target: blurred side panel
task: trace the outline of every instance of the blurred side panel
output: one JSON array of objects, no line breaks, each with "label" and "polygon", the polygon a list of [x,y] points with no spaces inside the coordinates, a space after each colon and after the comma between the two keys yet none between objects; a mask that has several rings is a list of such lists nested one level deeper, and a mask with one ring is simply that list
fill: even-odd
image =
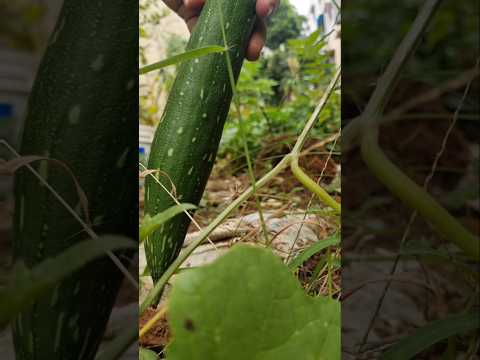
[{"label": "blurred side panel", "polygon": [[[479,144],[480,138],[479,93],[479,1],[421,0],[394,2],[378,0],[347,0],[342,3],[342,196],[343,202],[342,213],[342,325],[343,359],[376,359],[388,354],[389,358],[408,359],[474,358],[478,354],[479,338],[462,315],[471,314],[470,319],[478,319],[479,177]],[[400,43],[420,29],[418,25],[427,18],[425,29],[417,33],[415,51],[400,68],[395,82],[380,76],[393,69],[389,63],[401,60],[402,50],[398,50]],[[456,332],[450,332],[457,320],[463,327]],[[381,99],[382,106],[376,106],[372,99]]]},{"label": "blurred side panel", "polygon": [[[129,325],[136,324],[138,315],[136,244],[138,233],[138,176],[137,171],[138,153],[138,3],[127,0],[111,2],[79,0],[22,0],[0,2],[0,228],[1,273],[2,305],[15,300],[15,305],[1,308],[0,352],[2,359],[92,359]],[[77,253],[71,263],[87,263],[71,273],[53,265],[44,277],[62,277],[62,281],[45,285],[31,280],[36,271],[46,264],[55,265],[55,259],[67,254],[68,250],[84,241],[102,241],[106,235],[119,239],[118,251],[98,254],[87,260],[87,254]],[[137,358],[137,347],[134,343],[127,356]],[[122,238],[131,239],[128,251]]]}]

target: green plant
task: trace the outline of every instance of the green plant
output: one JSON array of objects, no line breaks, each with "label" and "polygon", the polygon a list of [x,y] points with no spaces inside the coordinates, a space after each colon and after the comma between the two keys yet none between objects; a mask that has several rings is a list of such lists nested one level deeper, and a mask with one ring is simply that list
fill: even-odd
[{"label": "green plant", "polygon": [[[259,189],[266,185],[276,176],[286,169],[291,163],[293,158],[292,154],[288,154],[270,171],[254,184],[246,190],[223,210],[207,227],[205,227],[189,246],[175,259],[154,286],[140,306],[140,314],[144,313],[156,300],[167,282],[179,267],[187,258],[212,232],[217,227],[236,209],[244,202],[250,198],[255,193],[254,189]],[[327,102],[340,78],[340,71],[337,71],[321,99],[315,110],[310,117],[303,131],[297,140],[295,147],[297,151],[304,146],[307,136],[315,125],[322,110],[326,106]]]},{"label": "green plant", "polygon": [[[154,138],[149,159],[149,169],[160,170],[157,177],[169,192],[164,191],[150,176],[146,180],[145,203],[145,213],[152,215],[165,210],[175,204],[172,195],[182,201],[194,204],[198,204],[203,193],[215,159],[225,120],[230,106],[232,91],[229,85],[229,74],[223,54],[211,54],[183,62],[171,91],[167,105]],[[187,51],[210,45],[223,45],[224,41],[220,24],[219,9],[224,13],[229,48],[234,76],[238,77],[242,65],[247,44],[255,19],[255,1],[231,1],[209,0],[202,11],[200,18],[187,47]],[[145,250],[150,270],[155,283],[178,255],[191,220],[185,215],[181,215],[167,223],[145,240]]]},{"label": "green plant", "polygon": [[[255,63],[247,63],[243,68],[238,82],[237,89],[244,128],[248,136],[246,141],[254,156],[265,146],[265,140],[271,138],[276,134],[293,139],[303,128],[303,121],[315,108],[315,100],[319,91],[328,86],[327,80],[335,70],[335,65],[331,63],[330,56],[325,50],[325,42],[320,32],[316,31],[307,37],[288,41],[287,45],[265,56],[265,59]],[[240,124],[237,120],[235,111],[230,111],[221,143],[220,156],[235,159],[239,168],[245,166],[243,142],[240,132]],[[335,131],[340,126],[340,95],[335,92],[329,102],[320,115],[322,121],[312,130],[311,137],[320,139]]]},{"label": "green plant", "polygon": [[[325,298],[312,299],[306,296],[299,288],[287,267],[283,265],[267,250],[249,249],[240,246],[234,249],[210,267],[182,271],[173,285],[179,295],[169,300],[168,308],[162,306],[140,331],[141,337],[168,311],[170,319],[174,317],[178,320],[174,330],[179,344],[195,341],[197,325],[206,329],[206,338],[200,346],[198,356],[215,347],[215,354],[222,350],[234,354],[235,340],[244,335],[240,332],[252,330],[251,326],[242,327],[234,334],[235,326],[226,326],[221,330],[233,336],[222,336],[218,343],[214,345],[208,316],[204,317],[198,322],[192,318],[186,319],[185,306],[194,307],[197,314],[209,314],[208,306],[214,305],[220,296],[208,297],[201,301],[195,296],[190,297],[191,302],[185,305],[188,300],[182,290],[203,282],[205,286],[204,290],[215,289],[215,294],[223,292],[233,283],[245,283],[239,278],[243,275],[229,263],[244,270],[255,268],[255,277],[249,276],[252,281],[258,281],[258,285],[252,293],[261,298],[264,290],[261,284],[266,281],[277,292],[290,292],[291,286],[298,289],[291,293],[295,299],[288,308],[296,307],[293,303],[297,300],[304,304],[310,302],[307,313],[295,318],[300,322],[306,321],[313,310],[315,322],[320,326],[291,327],[288,321],[281,325],[290,335],[300,331],[306,337],[297,337],[293,334],[284,348],[272,346],[267,357],[277,358],[283,353],[294,352],[297,356],[299,351],[309,355],[327,352],[330,358],[338,358],[340,349],[339,338],[339,302]],[[328,100],[335,96],[334,91],[340,77],[340,71],[336,72],[332,79],[331,72],[326,75],[329,82],[327,87],[321,89],[321,100],[318,99],[318,92],[311,91],[317,103],[305,127],[298,125],[298,129],[303,130],[292,153],[285,156],[273,170],[257,182],[253,177],[247,140],[249,134],[244,127],[245,123],[244,113],[242,107],[245,103],[241,93],[235,91],[235,78],[231,62],[231,53],[225,52],[228,80],[235,98],[235,106],[236,124],[249,170],[249,175],[253,181],[252,186],[231,203],[218,217],[213,220],[173,262],[158,280],[141,305],[140,310],[141,314],[156,302],[166,283],[191,253],[235,210],[253,195],[258,199],[257,191],[286,169],[298,158],[307,138],[321,116],[321,126],[327,119],[320,115],[330,105]],[[147,171],[153,183],[172,197],[173,203],[177,203],[170,183],[163,184],[156,175],[155,168]],[[236,305],[239,310],[228,316],[228,322],[232,324],[244,321],[237,316],[247,309],[250,303],[239,297],[239,301]],[[172,342],[168,357],[184,359],[187,355],[181,351],[185,348]],[[219,14],[223,37],[224,49],[231,49],[232,45],[227,38],[226,22],[222,20],[222,14]],[[206,274],[212,271],[219,271],[229,277],[223,281],[217,281]],[[262,337],[262,341],[278,342],[279,331]],[[334,261],[327,248],[329,284],[331,282],[331,271]],[[268,276],[272,272],[274,277],[281,277],[286,286],[279,286],[271,281]],[[257,336],[248,345],[253,353],[257,353],[258,347]],[[298,343],[313,336],[317,341],[319,335],[324,342],[312,341],[304,346]],[[338,237],[324,245],[327,247],[338,244]],[[188,61],[184,54],[176,57],[177,61]],[[319,186],[315,181],[311,189],[318,190]],[[264,298],[264,305],[268,306],[272,303]],[[264,81],[265,89],[269,86],[270,82]],[[145,349],[141,349],[143,356],[147,356]],[[208,282],[199,278],[209,277]],[[307,178],[306,174],[302,174],[301,179]],[[171,63],[168,58],[163,64]],[[258,93],[251,92],[252,98]],[[323,246],[314,251],[324,250]],[[174,346],[180,351],[175,353]],[[185,330],[193,334],[184,334]],[[153,358],[155,354],[147,353]],[[326,307],[332,310],[325,312]],[[126,332],[125,341],[129,338]],[[252,66],[256,72],[259,69]],[[197,279],[193,284],[191,279]],[[238,297],[232,292],[234,298]],[[180,303],[184,305],[182,309]]]},{"label": "green plant", "polygon": [[268,30],[267,43],[266,45],[271,49],[277,49],[288,40],[297,38],[302,34],[305,18],[297,13],[295,9],[288,0],[281,0],[279,7],[276,11],[267,21]]}]

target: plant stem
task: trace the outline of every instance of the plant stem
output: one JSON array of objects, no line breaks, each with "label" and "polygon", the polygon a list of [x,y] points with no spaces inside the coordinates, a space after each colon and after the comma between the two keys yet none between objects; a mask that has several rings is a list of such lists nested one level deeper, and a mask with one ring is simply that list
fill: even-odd
[{"label": "plant stem", "polygon": [[391,192],[397,196],[408,206],[418,211],[420,215],[430,222],[433,227],[447,238],[451,242],[455,244],[469,256],[476,260],[480,260],[479,243],[479,239],[468,231],[452,216],[428,193],[407,176],[394,164],[389,160],[380,148],[378,144],[378,129],[374,129],[364,133],[361,149],[363,158],[368,167],[373,173]]},{"label": "plant stem", "polygon": [[[247,161],[248,172],[252,186],[257,209],[259,214],[260,221],[262,228],[262,232],[265,238],[265,244],[269,244],[268,231],[265,221],[260,201],[257,195],[257,190],[255,184],[255,178],[250,153],[246,138],[246,132],[243,119],[241,112],[241,108],[236,89],[231,59],[228,51],[226,51],[225,56],[227,64],[228,73],[233,96],[233,100],[237,114],[240,132],[244,149],[246,161]],[[225,48],[229,48],[228,47],[225,29],[223,13],[219,3],[219,12],[223,39]]]},{"label": "plant stem", "polygon": [[313,193],[325,204],[333,209],[337,214],[341,213],[341,205],[336,201],[320,186],[307,175],[299,166],[297,158],[293,158],[290,165],[292,172],[300,183],[308,190]]},{"label": "plant stem", "polygon": [[139,333],[139,339],[143,337],[167,312],[167,307],[165,306],[156,313],[142,328]]}]

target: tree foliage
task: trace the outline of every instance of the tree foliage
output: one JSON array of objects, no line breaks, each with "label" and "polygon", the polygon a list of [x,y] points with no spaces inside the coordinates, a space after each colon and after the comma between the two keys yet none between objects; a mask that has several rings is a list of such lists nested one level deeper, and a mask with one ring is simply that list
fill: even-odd
[{"label": "tree foliage", "polygon": [[268,35],[267,38],[267,46],[271,49],[277,49],[288,40],[300,37],[306,19],[303,16],[299,15],[295,9],[288,0],[282,0],[280,6],[272,17],[267,20]]}]

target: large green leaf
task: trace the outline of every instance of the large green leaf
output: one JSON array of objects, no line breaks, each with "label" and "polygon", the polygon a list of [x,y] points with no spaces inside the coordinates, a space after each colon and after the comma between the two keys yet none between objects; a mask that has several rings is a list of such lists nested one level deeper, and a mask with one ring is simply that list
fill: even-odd
[{"label": "large green leaf", "polygon": [[172,360],[243,360],[247,359],[262,360],[289,360],[293,359],[312,360],[340,360],[340,305],[337,301],[321,297],[314,298],[307,296],[296,279],[285,265],[269,250],[243,245],[238,245],[212,264],[180,274],[174,282],[169,305],[169,319],[173,334],[173,342],[167,347],[167,359]]},{"label": "large green leaf", "polygon": [[141,348],[139,350],[139,359],[142,360],[157,360],[158,358],[158,356],[152,351],[147,349]]},{"label": "large green leaf", "polygon": [[480,312],[474,312],[465,314],[457,315],[433,322],[419,329],[412,335],[398,342],[382,356],[382,360],[405,360],[412,359],[421,352],[427,349],[433,345],[454,335],[465,333],[480,328]]},{"label": "large green leaf", "polygon": [[118,236],[103,236],[96,240],[88,239],[77,244],[55,257],[45,260],[30,270],[22,263],[17,263],[10,277],[10,282],[0,289],[0,328],[7,324],[9,320],[32,303],[39,297],[52,288],[59,282],[69,275],[78,270],[91,261],[106,255],[106,251],[111,251],[130,248],[135,248],[139,245],[131,240]]}]

